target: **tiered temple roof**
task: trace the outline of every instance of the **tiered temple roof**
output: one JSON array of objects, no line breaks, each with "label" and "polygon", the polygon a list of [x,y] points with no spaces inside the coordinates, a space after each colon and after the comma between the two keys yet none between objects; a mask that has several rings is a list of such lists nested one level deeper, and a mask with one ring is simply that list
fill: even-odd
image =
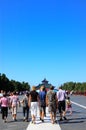
[{"label": "tiered temple roof", "polygon": [[48,89],[49,91],[50,86],[54,86],[53,85],[48,83],[50,81],[45,80],[47,79],[45,77],[44,79],[41,84],[40,84],[36,86],[37,90],[39,90],[41,86],[43,86],[44,85],[47,91]]}]

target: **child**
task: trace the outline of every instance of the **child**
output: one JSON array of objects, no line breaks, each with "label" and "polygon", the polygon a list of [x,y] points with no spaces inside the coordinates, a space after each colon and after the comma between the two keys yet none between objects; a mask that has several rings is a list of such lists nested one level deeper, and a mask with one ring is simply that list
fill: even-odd
[{"label": "child", "polygon": [[66,112],[69,111],[70,111],[70,114],[72,114],[72,105],[70,99],[70,97],[67,97],[66,102]]}]

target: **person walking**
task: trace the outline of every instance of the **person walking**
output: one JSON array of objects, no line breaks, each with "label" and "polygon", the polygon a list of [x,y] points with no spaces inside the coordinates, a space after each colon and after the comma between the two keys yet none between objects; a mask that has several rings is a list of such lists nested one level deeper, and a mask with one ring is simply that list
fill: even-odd
[{"label": "person walking", "polygon": [[[0,99],[3,97],[4,91],[2,90],[0,90]],[[0,106],[0,113],[2,113],[1,107],[1,103]]]},{"label": "person walking", "polygon": [[2,112],[2,116],[3,122],[7,122],[8,112],[9,103],[9,99],[6,97],[6,93],[4,93],[2,98],[0,100],[1,108]]},{"label": "person walking", "polygon": [[64,117],[64,120],[67,120],[66,115],[65,117],[66,113],[66,103],[65,102],[66,94],[65,90],[62,90],[62,87],[59,87],[59,91],[58,89],[57,93],[58,105],[58,109],[60,114],[60,121],[62,121]]},{"label": "person walking", "polygon": [[72,112],[72,105],[69,95],[66,99],[66,112],[69,111],[71,116]]},{"label": "person walking", "polygon": [[39,101],[38,91],[37,93],[36,91],[36,87],[34,86],[32,86],[32,91],[30,92],[29,99],[29,105],[31,109],[31,113],[32,123],[36,124],[36,119],[37,113],[37,109]]},{"label": "person walking", "polygon": [[26,93],[25,94],[21,102],[23,107],[23,117],[24,115],[23,121],[29,122],[28,121],[29,115],[29,107],[28,103],[29,99],[29,93],[28,92]]},{"label": "person walking", "polygon": [[55,89],[53,88],[55,87],[51,86],[49,91],[47,93],[46,99],[46,103],[48,107],[49,112],[50,114],[51,122],[53,125],[56,121],[56,117],[57,107],[57,101],[56,94],[53,90]]},{"label": "person walking", "polygon": [[40,115],[40,119],[43,123],[44,121],[44,119],[46,107],[46,94],[44,86],[41,86],[39,94],[39,100],[40,104],[39,105]]},{"label": "person walking", "polygon": [[17,121],[16,116],[17,118],[17,105],[21,103],[20,102],[18,96],[17,97],[16,92],[13,92],[13,96],[12,96],[10,101],[12,110],[13,121]]}]

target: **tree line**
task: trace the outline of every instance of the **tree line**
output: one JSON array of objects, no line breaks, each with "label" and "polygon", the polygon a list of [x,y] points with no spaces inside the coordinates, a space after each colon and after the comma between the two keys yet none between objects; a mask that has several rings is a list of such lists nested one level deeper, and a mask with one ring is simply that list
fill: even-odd
[{"label": "tree line", "polygon": [[18,92],[25,91],[29,91],[30,89],[30,84],[29,86],[28,82],[21,82],[13,80],[9,80],[5,74],[1,74],[0,72],[0,90],[5,90],[3,91],[10,92],[8,91],[13,92],[14,91]]},{"label": "tree line", "polygon": [[70,91],[72,91],[77,94],[86,94],[86,82],[80,83],[82,82],[67,82],[63,84],[62,87],[64,89]]},{"label": "tree line", "polygon": [[[30,91],[30,84],[29,86],[28,82],[23,82],[25,81],[21,82],[13,80],[9,80],[5,74],[1,74],[0,72],[0,90],[3,90],[7,92],[11,91],[9,92],[15,91],[19,92],[23,91],[27,91],[25,90]],[[86,82],[81,83],[79,82],[68,82],[64,83],[63,85],[61,85],[63,89],[67,90],[68,91],[72,91],[77,94],[86,94]]]}]

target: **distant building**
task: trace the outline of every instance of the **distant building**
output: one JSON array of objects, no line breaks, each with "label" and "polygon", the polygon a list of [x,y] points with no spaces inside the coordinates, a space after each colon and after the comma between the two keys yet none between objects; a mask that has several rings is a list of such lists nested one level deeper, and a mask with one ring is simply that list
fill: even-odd
[{"label": "distant building", "polygon": [[49,90],[50,86],[51,86],[55,87],[53,85],[48,83],[50,81],[45,80],[47,79],[45,77],[41,84],[37,85],[36,88],[38,90],[39,90],[41,86],[45,86],[46,91]]}]

